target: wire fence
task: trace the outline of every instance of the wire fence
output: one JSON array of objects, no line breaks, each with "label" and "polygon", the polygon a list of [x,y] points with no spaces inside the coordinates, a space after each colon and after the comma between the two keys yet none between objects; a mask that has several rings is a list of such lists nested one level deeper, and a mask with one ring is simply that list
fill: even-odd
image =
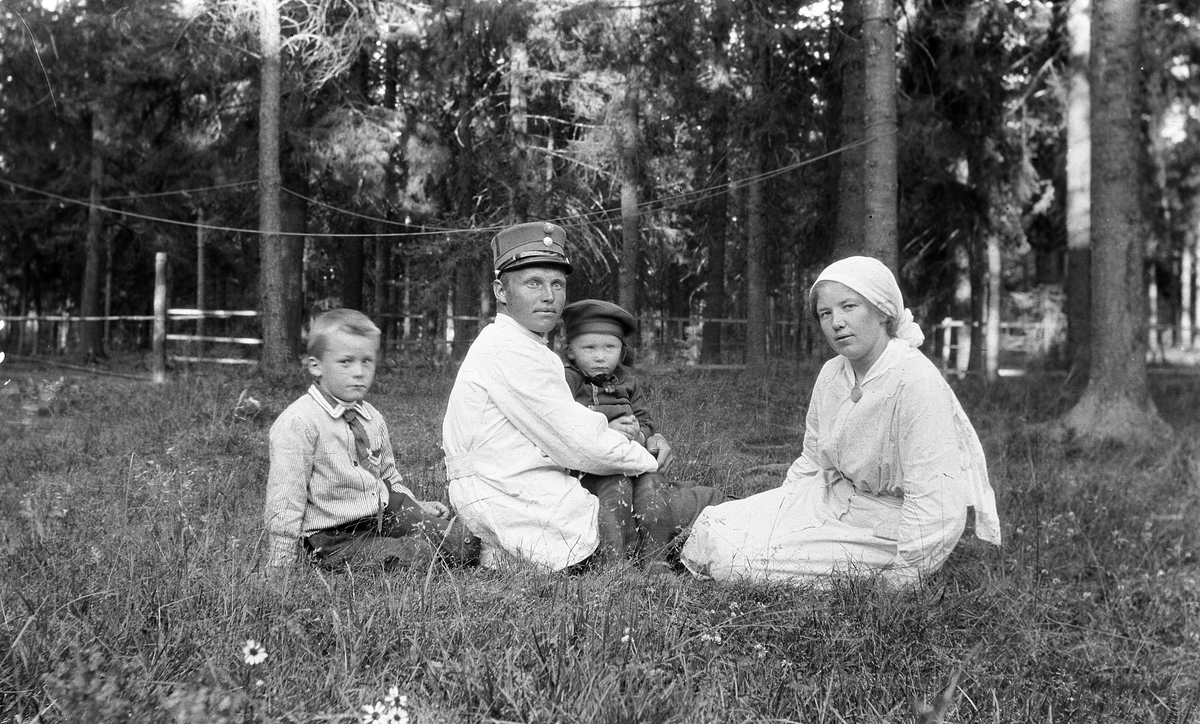
[{"label": "wire fence", "polygon": [[[174,308],[164,310],[162,352],[155,348],[155,317],[151,315],[74,316],[67,314],[0,315],[0,351],[12,357],[52,359],[79,355],[84,324],[100,324],[104,350],[110,354],[139,354],[146,367],[234,365],[248,367],[257,364],[262,346],[260,318],[256,310],[209,310]],[[747,361],[747,320],[734,318],[714,319],[653,315],[640,318],[637,339],[631,341],[638,364],[675,364],[705,368],[741,368]],[[478,332],[491,319],[477,316],[444,316],[417,314],[380,314],[375,319],[384,331],[383,356],[393,364],[442,364],[461,357]],[[1001,376],[1061,367],[1065,357],[1066,327],[1060,322],[1007,322],[1000,325],[998,372]],[[926,328],[925,352],[948,375],[964,376],[974,369],[982,369],[986,354],[984,334],[979,349],[972,349],[972,323],[948,318]],[[1200,367],[1200,327],[1189,330],[1176,324],[1147,325],[1149,364],[1167,367]],[[766,340],[768,359],[801,360],[828,355],[827,346],[810,320],[771,319]],[[561,341],[552,337],[552,345],[561,348]]]},{"label": "wire fence", "polygon": [[[638,338],[632,342],[640,363],[673,363],[706,367],[741,367],[747,362],[746,319],[649,316],[640,319]],[[255,310],[208,310],[173,308],[166,311],[166,359],[177,365],[256,365],[262,345],[259,315]],[[16,355],[31,357],[70,355],[78,349],[84,323],[102,324],[105,349],[110,352],[151,354],[154,315],[128,315],[97,317],[30,314],[0,317],[6,323],[0,330],[0,350]],[[377,321],[384,330],[384,356],[449,359],[461,354],[488,319],[477,316],[455,316],[439,319],[420,314],[377,314]],[[1020,368],[1051,362],[1065,343],[1065,330],[1059,325],[1032,323],[1005,323],[1001,325],[1000,368]],[[971,324],[948,318],[928,329],[925,351],[946,373],[965,374],[972,355],[983,351],[970,349]],[[825,353],[825,344],[809,320],[783,320],[771,320],[766,341],[769,359],[805,359]],[[1177,336],[1175,330],[1157,330],[1158,339]],[[719,344],[705,345],[706,335],[719,335]]]}]

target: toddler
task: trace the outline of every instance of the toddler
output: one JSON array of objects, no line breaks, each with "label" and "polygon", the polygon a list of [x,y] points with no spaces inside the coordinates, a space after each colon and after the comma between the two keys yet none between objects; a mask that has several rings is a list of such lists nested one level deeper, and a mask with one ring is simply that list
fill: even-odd
[{"label": "toddler", "polygon": [[[623,363],[628,357],[625,340],[635,329],[634,317],[620,306],[605,301],[588,299],[568,304],[564,309],[566,379],[576,401],[607,416],[610,426],[656,453],[664,440],[656,431],[654,422],[636,378]],[[671,570],[667,560],[667,549],[678,528],[690,525],[704,506],[721,502],[725,495],[712,488],[668,483],[661,471],[630,477],[620,475],[601,476],[584,473],[580,479],[582,485],[600,500],[598,522],[601,557],[619,559],[634,555],[648,571]]]}]

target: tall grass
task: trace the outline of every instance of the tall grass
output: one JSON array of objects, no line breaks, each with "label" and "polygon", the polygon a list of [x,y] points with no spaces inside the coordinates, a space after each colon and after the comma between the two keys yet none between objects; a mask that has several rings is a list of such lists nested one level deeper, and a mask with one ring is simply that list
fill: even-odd
[{"label": "tall grass", "polygon": [[[269,423],[304,387],[303,379],[274,384],[257,378],[183,377],[162,388],[82,375],[66,382],[59,400],[30,419],[13,403],[0,411],[0,722],[113,722],[354,721],[393,686],[406,696],[416,722],[576,722],[911,721],[961,667],[959,689],[949,692],[953,721],[1195,721],[1200,683],[1200,570],[1198,566],[1197,389],[1184,382],[1160,383],[1155,393],[1178,433],[1151,450],[1050,441],[1037,426],[1062,412],[1072,393],[1046,380],[1005,380],[993,387],[966,384],[958,391],[986,446],[1007,543],[1000,551],[966,537],[943,571],[913,591],[895,592],[868,580],[838,580],[829,588],[717,585],[681,577],[663,580],[618,567],[573,577],[519,570],[412,570],[372,576],[305,572],[284,597],[260,584],[256,567],[263,543],[260,520]],[[800,450],[804,413],[815,367],[786,368],[763,377],[667,370],[646,373],[657,418],[679,454],[675,475],[744,495],[778,484],[779,472]],[[372,399],[387,417],[405,479],[424,497],[444,498],[439,426],[452,377],[437,371],[381,374]],[[269,657],[256,667],[245,663],[241,648],[248,638],[265,643]],[[5,365],[15,384],[51,375]],[[245,388],[262,408],[236,404]]]}]

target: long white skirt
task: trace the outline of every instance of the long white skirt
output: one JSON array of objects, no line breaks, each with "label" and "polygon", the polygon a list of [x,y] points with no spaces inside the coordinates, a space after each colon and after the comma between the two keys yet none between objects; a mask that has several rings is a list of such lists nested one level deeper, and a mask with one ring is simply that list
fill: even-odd
[{"label": "long white skirt", "polygon": [[844,479],[830,486],[822,484],[787,485],[746,498],[706,508],[698,518],[681,553],[681,560],[695,576],[720,580],[813,582],[836,573],[865,574],[889,569],[897,563],[896,535],[899,528],[902,498],[861,492]]}]

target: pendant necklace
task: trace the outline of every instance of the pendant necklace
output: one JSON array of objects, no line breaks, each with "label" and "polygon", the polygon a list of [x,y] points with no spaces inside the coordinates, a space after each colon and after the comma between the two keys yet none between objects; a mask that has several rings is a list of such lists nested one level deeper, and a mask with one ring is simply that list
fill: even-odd
[{"label": "pendant necklace", "polygon": [[857,374],[856,373],[854,384],[850,392],[850,397],[853,403],[857,403],[862,397],[862,392],[860,388]]}]

